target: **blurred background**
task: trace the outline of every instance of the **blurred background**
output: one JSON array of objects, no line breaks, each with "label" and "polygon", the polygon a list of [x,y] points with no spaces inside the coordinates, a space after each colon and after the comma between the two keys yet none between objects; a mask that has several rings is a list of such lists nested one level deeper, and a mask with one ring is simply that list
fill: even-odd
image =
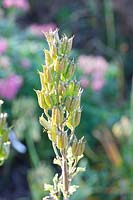
[{"label": "blurred background", "polygon": [[74,179],[74,183],[80,185],[80,189],[75,193],[71,200],[133,200],[133,161],[132,157],[133,153],[133,96],[131,100],[131,86],[133,71],[133,41],[132,37],[133,33],[133,0],[127,0],[51,0],[47,1],[39,0],[0,0],[0,98],[5,101],[3,108],[8,114],[8,122],[12,129],[10,136],[12,144],[10,154],[8,159],[0,169],[0,200],[40,200],[45,194],[43,190],[43,183],[51,181],[53,174],[59,169],[51,164],[54,157],[54,153],[45,133],[43,133],[38,121],[41,111],[38,106],[35,92],[32,90],[40,88],[39,78],[37,70],[41,70],[41,65],[45,62],[43,53],[43,49],[48,47],[42,32],[59,28],[60,34],[64,33],[70,36],[75,35],[73,49],[71,55],[77,63],[77,71],[75,77],[79,80],[84,91],[82,97],[82,106],[83,110],[80,126],[75,130],[78,137],[84,135],[87,140],[84,159],[78,164],[87,170]]}]

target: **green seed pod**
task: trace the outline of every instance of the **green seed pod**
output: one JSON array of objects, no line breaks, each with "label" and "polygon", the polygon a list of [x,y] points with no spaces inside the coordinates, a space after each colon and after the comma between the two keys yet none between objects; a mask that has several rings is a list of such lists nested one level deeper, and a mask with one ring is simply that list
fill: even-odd
[{"label": "green seed pod", "polygon": [[44,96],[44,92],[39,90],[35,90],[36,94],[37,94],[39,106],[43,109],[48,109],[48,105],[46,103]]},{"label": "green seed pod", "polygon": [[40,79],[41,83],[42,89],[45,89],[46,85],[46,83],[45,74],[41,72],[39,72]]},{"label": "green seed pod", "polygon": [[69,80],[70,79],[71,79],[74,74],[75,70],[75,66],[76,67],[74,63],[74,61],[70,61],[68,65],[67,66],[66,71],[64,75],[65,78]]},{"label": "green seed pod", "polygon": [[68,144],[68,140],[67,135],[66,133],[59,133],[57,134],[56,143],[57,147],[61,150],[67,148]]},{"label": "green seed pod", "polygon": [[72,153],[74,156],[77,149],[78,142],[76,138],[75,138],[72,144]]},{"label": "green seed pod", "polygon": [[71,96],[77,96],[79,94],[80,90],[80,83],[75,81],[71,81],[69,84],[68,89],[70,97]]},{"label": "green seed pod", "polygon": [[79,125],[81,116],[81,109],[77,109],[79,110],[75,110],[71,112],[66,123],[67,127],[71,129],[71,130]]},{"label": "green seed pod", "polygon": [[52,142],[56,143],[57,131],[58,133],[57,128],[55,123],[53,126],[52,124],[52,127],[50,131],[48,131],[48,134],[49,138]]},{"label": "green seed pod", "polygon": [[68,96],[67,98],[66,96],[65,106],[67,111],[70,111],[72,99],[72,97]]},{"label": "green seed pod", "polygon": [[51,95],[50,94],[49,95],[47,91],[44,96],[45,101],[49,109],[53,107],[54,105],[54,103]]},{"label": "green seed pod", "polygon": [[45,58],[45,62],[47,67],[48,66],[52,64],[52,59],[49,51],[48,50],[44,50]]},{"label": "green seed pod", "polygon": [[52,59],[56,59],[57,55],[57,48],[55,44],[51,44],[53,45],[50,47],[50,54],[52,58]]},{"label": "green seed pod", "polygon": [[47,130],[50,131],[51,130],[51,126],[49,121],[48,121],[43,117],[43,113],[39,119],[40,124]]},{"label": "green seed pod", "polygon": [[45,67],[44,70],[45,84],[45,85],[51,82],[52,80],[51,68],[49,67]]},{"label": "green seed pod", "polygon": [[61,39],[61,53],[63,54],[67,54],[67,49],[68,43],[68,39],[65,34]]},{"label": "green seed pod", "polygon": [[81,156],[83,153],[85,148],[85,144],[84,137],[82,137],[78,142],[77,139],[74,140],[72,146],[72,152],[75,157]]},{"label": "green seed pod", "polygon": [[65,67],[65,59],[57,57],[57,58],[54,65],[54,69],[55,71],[60,73],[63,72],[63,71]]},{"label": "green seed pod", "polygon": [[81,116],[81,110],[80,107],[77,111],[76,109],[75,116],[75,124],[74,124],[76,128],[78,125],[79,125]]},{"label": "green seed pod", "polygon": [[68,39],[68,41],[66,53],[68,53],[69,54],[72,48],[72,45],[74,37],[73,35],[72,37]]},{"label": "green seed pod", "polygon": [[72,110],[77,109],[77,106],[78,108],[80,104],[80,100],[79,97],[73,97],[71,102],[70,109],[69,107],[70,111],[74,111]]},{"label": "green seed pod", "polygon": [[44,34],[46,38],[49,45],[50,50],[52,46],[55,42],[55,41],[59,41],[58,29],[57,29],[54,31],[45,32]]},{"label": "green seed pod", "polygon": [[64,119],[64,113],[63,109],[56,107],[55,106],[52,110],[52,124],[56,124],[57,126],[61,125]]}]

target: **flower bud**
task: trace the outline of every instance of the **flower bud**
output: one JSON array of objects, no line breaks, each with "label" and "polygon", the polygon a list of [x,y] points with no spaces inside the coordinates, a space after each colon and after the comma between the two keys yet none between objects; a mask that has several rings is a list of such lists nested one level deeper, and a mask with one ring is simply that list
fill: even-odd
[{"label": "flower bud", "polygon": [[57,134],[56,143],[57,147],[61,150],[67,148],[68,144],[68,140],[67,135],[66,133],[59,133]]},{"label": "flower bud", "polygon": [[55,106],[52,110],[52,124],[56,124],[58,126],[62,124],[64,117],[64,113],[63,109],[56,107]]}]

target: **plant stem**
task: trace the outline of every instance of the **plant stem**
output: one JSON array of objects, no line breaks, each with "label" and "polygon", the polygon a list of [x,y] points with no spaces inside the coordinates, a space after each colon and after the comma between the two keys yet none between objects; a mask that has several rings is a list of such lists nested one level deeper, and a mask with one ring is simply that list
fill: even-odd
[{"label": "plant stem", "polygon": [[68,173],[68,169],[66,155],[66,151],[64,150],[62,154],[62,170],[63,184],[63,188],[64,194],[63,192],[64,198],[64,200],[69,200],[67,197],[67,196],[69,193],[69,186]]}]

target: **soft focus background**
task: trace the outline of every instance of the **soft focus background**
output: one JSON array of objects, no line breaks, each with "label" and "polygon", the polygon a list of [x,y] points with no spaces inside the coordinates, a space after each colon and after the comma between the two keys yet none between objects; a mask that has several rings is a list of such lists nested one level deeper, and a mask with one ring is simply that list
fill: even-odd
[{"label": "soft focus background", "polygon": [[80,165],[86,167],[86,171],[82,173],[74,180],[75,184],[79,184],[80,188],[70,200],[133,200],[133,161],[132,157],[133,153],[133,120],[131,124],[133,113],[133,97],[131,101],[131,86],[133,71],[133,45],[132,41],[133,29],[133,0],[127,0],[51,0],[47,1],[41,0],[0,0],[0,99],[5,100],[4,109],[8,114],[8,123],[13,126],[10,136],[12,143],[10,155],[3,167],[0,167],[0,200],[40,200],[45,194],[43,190],[43,186],[44,182],[50,182],[53,175],[59,169],[51,164],[54,156],[51,144],[47,139],[47,135],[43,133],[38,121],[41,111],[38,106],[35,92],[32,90],[40,88],[39,78],[37,70],[41,70],[41,66],[44,62],[43,50],[47,45],[42,32],[59,28],[61,33],[65,33],[69,36],[75,35],[73,50],[71,55],[77,63],[77,69],[76,78],[80,81],[84,91],[82,97],[82,105],[83,111],[80,125],[76,130],[78,136],[85,135],[87,141],[86,146],[84,159],[81,160]]}]

